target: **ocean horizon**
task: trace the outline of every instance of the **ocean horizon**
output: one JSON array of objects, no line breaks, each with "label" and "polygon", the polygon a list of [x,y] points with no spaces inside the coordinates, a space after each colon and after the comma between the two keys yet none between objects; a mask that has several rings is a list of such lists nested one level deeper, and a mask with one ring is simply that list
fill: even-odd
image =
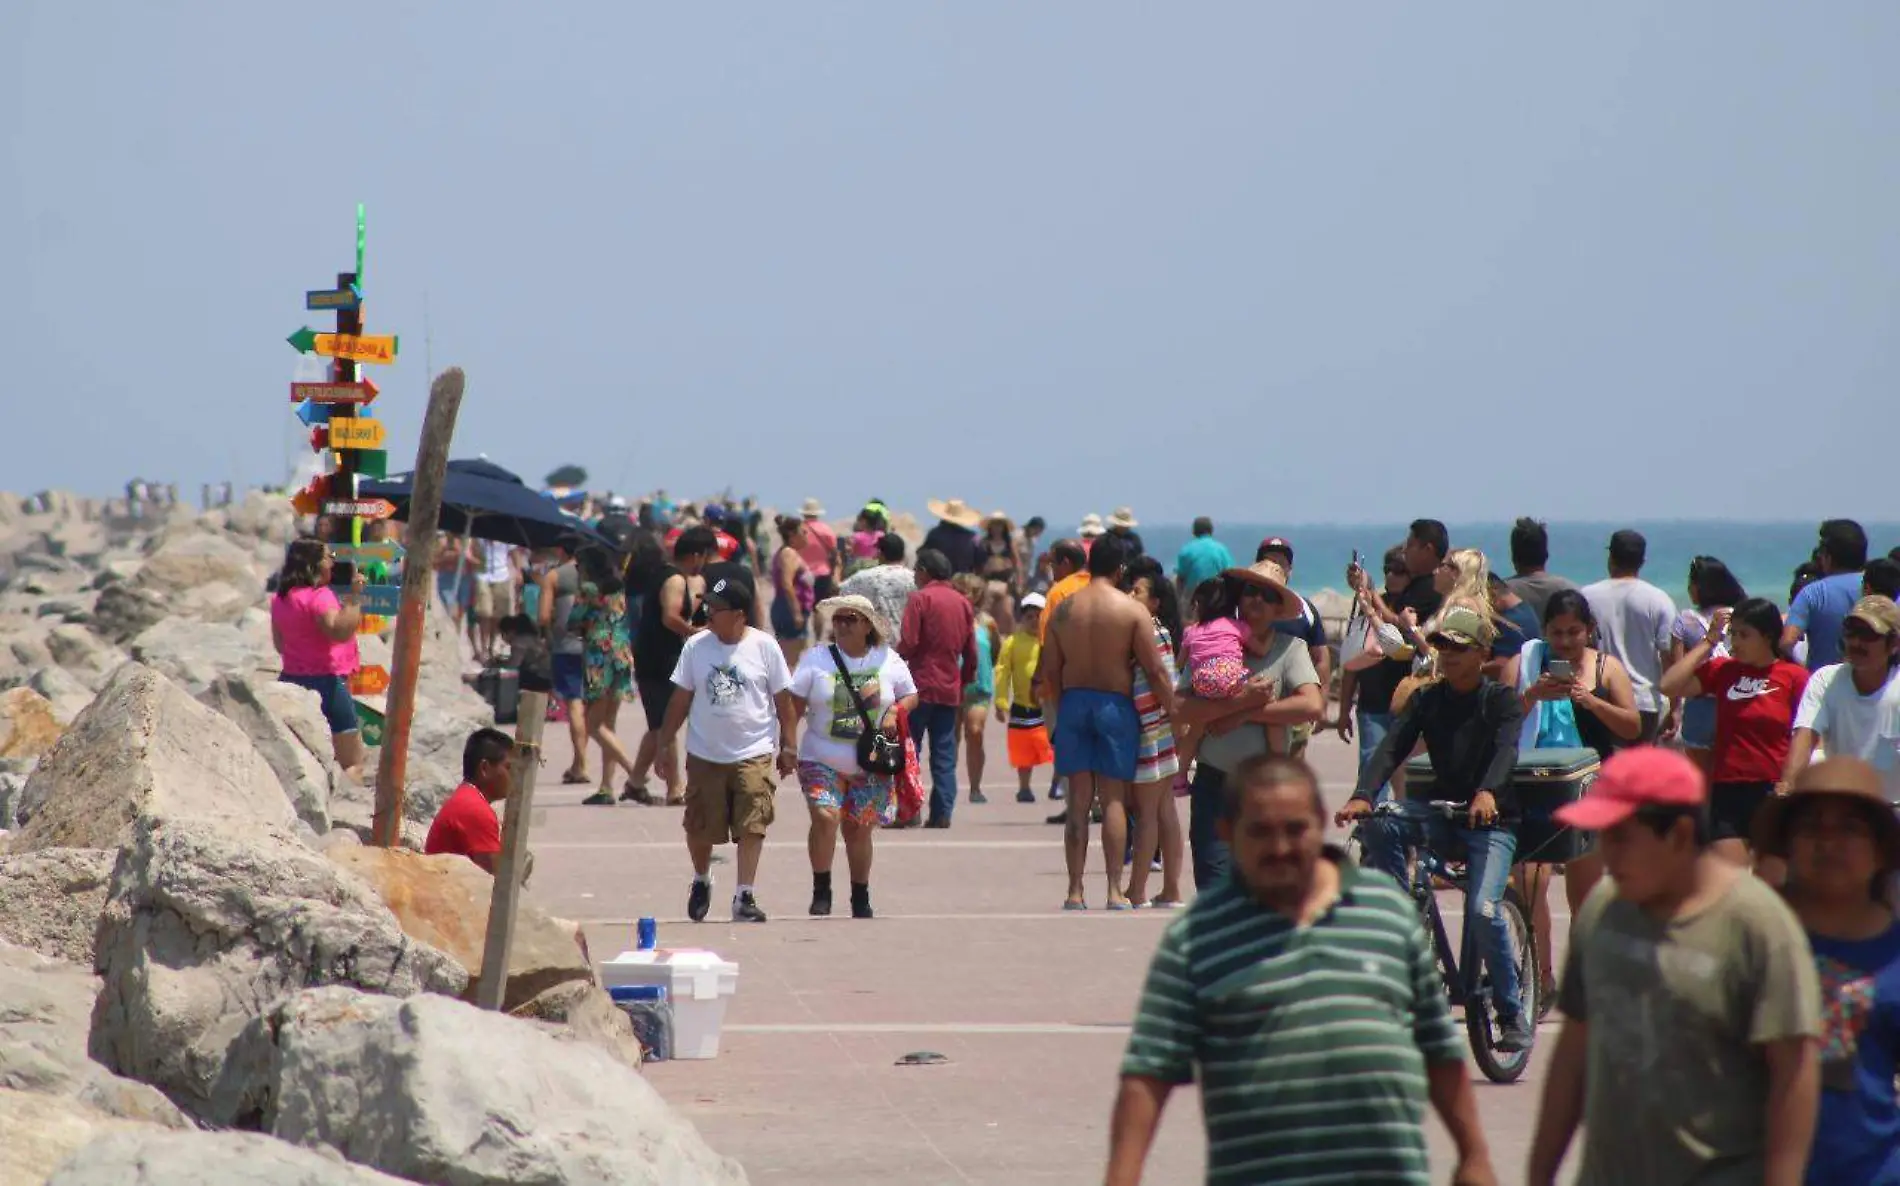
[{"label": "ocean horizon", "polygon": [[[1818,520],[1769,522],[1754,521],[1626,520],[1618,521],[1549,521],[1550,570],[1583,586],[1606,577],[1607,540],[1614,531],[1629,528],[1643,533],[1649,545],[1642,577],[1666,591],[1679,606],[1687,604],[1686,579],[1691,560],[1698,555],[1714,556],[1727,564],[1750,595],[1765,597],[1785,607],[1796,568],[1808,560],[1817,540]],[[1293,586],[1306,596],[1345,588],[1345,570],[1356,548],[1374,570],[1384,551],[1404,540],[1410,520],[1376,524],[1228,522],[1216,519],[1214,534],[1242,564],[1250,561],[1260,540],[1277,534],[1294,546]],[[1509,541],[1513,520],[1446,523],[1452,548],[1478,547],[1501,574],[1511,576]],[[1142,523],[1138,530],[1148,551],[1172,569],[1177,552],[1191,536],[1191,523]],[[1900,523],[1862,522],[1869,535],[1869,559],[1900,545]]]}]

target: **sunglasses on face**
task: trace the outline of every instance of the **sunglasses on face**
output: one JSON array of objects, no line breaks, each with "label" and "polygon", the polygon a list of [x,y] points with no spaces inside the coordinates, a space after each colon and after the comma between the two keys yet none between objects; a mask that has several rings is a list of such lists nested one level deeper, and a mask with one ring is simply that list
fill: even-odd
[{"label": "sunglasses on face", "polygon": [[1386,566],[1383,571],[1386,576],[1406,576],[1409,570],[1402,565]]},{"label": "sunglasses on face", "polygon": [[1459,642],[1442,635],[1437,635],[1428,640],[1434,648],[1442,653],[1457,654],[1465,654],[1479,649],[1476,644]]},{"label": "sunglasses on face", "polygon": [[833,615],[832,620],[835,625],[844,626],[851,626],[862,625],[866,623],[866,619],[857,613],[839,613]]},{"label": "sunglasses on face", "polygon": [[1271,605],[1279,605],[1280,597],[1277,592],[1250,585],[1242,588],[1240,592],[1241,600],[1251,597],[1260,599]]}]

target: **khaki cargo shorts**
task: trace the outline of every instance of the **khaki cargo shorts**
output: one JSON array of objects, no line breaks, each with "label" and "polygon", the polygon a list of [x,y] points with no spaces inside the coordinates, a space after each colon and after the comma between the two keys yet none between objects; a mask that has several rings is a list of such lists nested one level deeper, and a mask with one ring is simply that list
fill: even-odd
[{"label": "khaki cargo shorts", "polygon": [[713,845],[736,842],[743,836],[764,836],[775,817],[774,804],[777,776],[772,755],[766,755],[731,764],[713,762],[688,754],[685,762],[686,786],[684,796],[683,828],[690,839]]},{"label": "khaki cargo shorts", "polygon": [[500,618],[510,616],[514,613],[514,586],[512,582],[490,582],[478,579],[474,583],[474,612],[478,619]]}]

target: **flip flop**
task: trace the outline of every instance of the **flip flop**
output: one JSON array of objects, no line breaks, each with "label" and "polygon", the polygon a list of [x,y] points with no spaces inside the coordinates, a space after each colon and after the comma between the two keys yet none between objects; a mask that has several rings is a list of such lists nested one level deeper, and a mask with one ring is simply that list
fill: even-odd
[{"label": "flip flop", "polygon": [[561,785],[587,785],[593,781],[589,775],[582,773],[578,774],[572,771],[567,771],[562,774]]},{"label": "flip flop", "polygon": [[1107,910],[1113,912],[1123,912],[1128,911],[1134,908],[1132,904],[1126,900],[1109,902],[1106,906]]},{"label": "flip flop", "polygon": [[1067,912],[1076,911],[1086,911],[1088,907],[1085,901],[1065,901],[1062,907],[1063,911]]},{"label": "flip flop", "polygon": [[1130,910],[1142,910],[1151,908],[1151,901],[1146,899],[1138,901],[1130,900],[1126,903],[1126,908]]},{"label": "flip flop", "polygon": [[1153,898],[1147,904],[1149,908],[1159,910],[1174,910],[1183,908],[1184,902],[1177,899],[1171,899]]}]

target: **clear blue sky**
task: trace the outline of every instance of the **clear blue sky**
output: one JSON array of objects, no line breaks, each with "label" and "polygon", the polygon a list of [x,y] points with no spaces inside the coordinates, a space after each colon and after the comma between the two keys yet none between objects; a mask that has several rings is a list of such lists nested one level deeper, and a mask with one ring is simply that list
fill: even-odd
[{"label": "clear blue sky", "polygon": [[300,300],[350,263],[354,203],[369,204],[368,328],[403,335],[400,365],[380,371],[394,462],[413,448],[424,400],[424,291],[436,364],[469,372],[457,454],[484,453],[532,477],[572,459],[604,485],[698,493],[729,483],[783,505],[814,492],[839,511],[870,493],[904,506],[946,494],[1061,520],[1128,501],[1150,522],[1213,515],[1275,521],[1447,518],[1793,517],[1890,512],[1900,357],[1900,3],[1618,3],[1574,5],[959,3],[292,5],[13,0],[0,8],[0,240],[13,271],[0,297],[8,448],[0,488],[114,490],[133,474],[180,482],[281,479],[289,436],[290,330],[329,323]]}]

